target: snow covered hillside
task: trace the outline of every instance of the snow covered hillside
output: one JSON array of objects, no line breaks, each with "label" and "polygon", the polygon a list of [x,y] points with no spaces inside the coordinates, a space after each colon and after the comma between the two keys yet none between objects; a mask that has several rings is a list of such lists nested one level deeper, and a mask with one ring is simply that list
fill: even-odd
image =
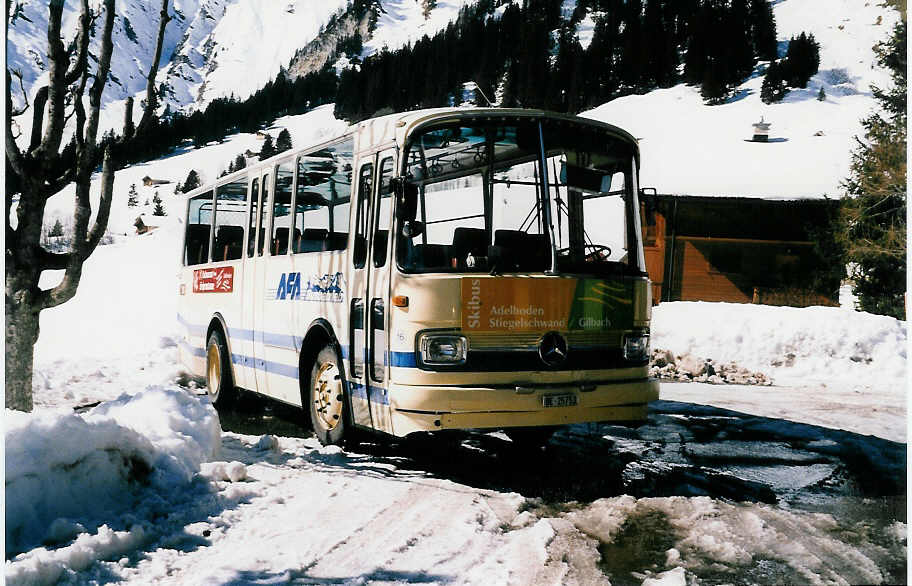
[{"label": "snow covered hillside", "polygon": [[[889,73],[876,65],[872,46],[887,38],[899,14],[877,3],[851,0],[784,0],[773,4],[782,56],[790,38],[802,32],[813,33],[820,45],[820,69],[805,89],[792,89],[782,102],[766,105],[760,99],[763,65],[736,90],[736,96],[720,106],[704,106],[698,88],[683,85],[616,99],[582,115],[620,125],[639,139],[643,164],[641,184],[664,193],[715,196],[747,196],[781,199],[840,197],[840,183],[847,175],[855,136],[864,135],[860,120],[877,107],[869,86],[888,87]],[[751,124],[762,119],[772,124],[769,143],[746,142],[754,132]],[[825,89],[826,101],[816,100],[820,88]]]}]

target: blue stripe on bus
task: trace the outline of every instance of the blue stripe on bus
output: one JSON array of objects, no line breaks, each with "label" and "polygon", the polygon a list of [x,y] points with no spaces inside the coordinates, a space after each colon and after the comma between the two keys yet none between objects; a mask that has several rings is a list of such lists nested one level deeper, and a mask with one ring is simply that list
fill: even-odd
[{"label": "blue stripe on bus", "polygon": [[[232,354],[231,359],[234,364],[256,369],[268,373],[295,379],[299,376],[298,367],[270,361],[259,360],[240,354]],[[366,386],[358,382],[348,380],[351,396],[389,406],[389,398],[382,387]],[[178,343],[194,356],[204,358],[206,353],[204,348],[193,346],[182,340]],[[370,389],[370,400],[367,394]]]},{"label": "blue stripe on bus", "polygon": [[204,348],[200,348],[195,346],[191,346],[188,342],[182,340],[178,342],[186,351],[193,355],[197,357],[206,357],[206,352]]},{"label": "blue stripe on bus", "polygon": [[369,388],[371,396],[370,398],[371,402],[378,403],[385,405],[389,405],[389,399],[383,388],[372,386],[366,386],[357,382],[349,380],[349,387],[352,397],[356,397],[365,400],[369,400],[367,390]]},{"label": "blue stripe on bus", "polygon": [[402,352],[390,351],[390,362],[392,367],[414,368],[418,367],[415,352]]},{"label": "blue stripe on bus", "polygon": [[[271,346],[296,351],[300,349],[304,338],[287,334],[279,334],[239,328],[228,328],[229,338],[247,341],[260,341]],[[405,368],[417,368],[417,360],[414,352],[404,352],[390,351],[389,366]],[[206,328],[190,323],[178,313],[177,319],[192,335],[204,336]],[[232,362],[250,367],[254,362],[254,358],[238,354],[232,354]],[[349,360],[351,356],[351,348],[347,345],[339,345],[344,360]],[[270,362],[277,369],[269,372],[278,372],[292,367],[278,363]],[[205,356],[205,349],[191,349],[188,345],[188,350],[197,356]],[[257,360],[254,367],[263,370],[267,370],[265,361]],[[298,376],[296,374],[287,376]],[[296,371],[298,367],[293,367]]]}]

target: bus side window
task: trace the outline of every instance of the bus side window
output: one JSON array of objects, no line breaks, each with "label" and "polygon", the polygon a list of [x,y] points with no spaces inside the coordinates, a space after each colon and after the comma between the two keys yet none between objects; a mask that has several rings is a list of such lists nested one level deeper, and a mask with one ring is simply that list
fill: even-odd
[{"label": "bus side window", "polygon": [[351,161],[353,142],[350,138],[343,143],[332,145],[315,152],[304,154],[298,158],[295,206],[294,232],[301,236],[293,246],[293,253],[344,250],[347,244],[349,225],[351,182]]},{"label": "bus side window", "polygon": [[228,183],[217,186],[215,223],[213,253],[213,261],[224,261],[241,259],[243,255],[244,229],[248,190],[248,182],[247,175]]},{"label": "bus side window", "polygon": [[254,178],[251,183],[250,190],[250,199],[251,203],[250,207],[248,235],[247,242],[247,254],[248,258],[253,257],[255,252],[258,214],[258,194],[259,178]]},{"label": "bus side window", "polygon": [[209,259],[209,249],[213,211],[213,191],[208,191],[191,198],[188,203],[187,230],[185,241],[184,264],[188,266],[206,263]]},{"label": "bus side window", "polygon": [[373,259],[374,266],[379,268],[385,265],[387,254],[391,216],[391,196],[392,188],[390,183],[394,173],[393,157],[387,157],[381,161],[380,166],[378,204],[378,211],[375,221]]},{"label": "bus side window", "polygon": [[373,183],[373,167],[372,163],[366,163],[360,167],[357,201],[357,208],[353,262],[354,267],[359,269],[364,267],[367,255],[368,212],[369,204]]},{"label": "bus side window", "polygon": [[284,255],[288,253],[290,243],[297,242],[300,236],[300,231],[296,230],[294,234],[290,233],[292,221],[291,208],[292,185],[294,174],[294,167],[292,159],[280,163],[276,168],[275,194],[273,206],[273,224],[270,251],[273,256]]},{"label": "bus side window", "polygon": [[266,229],[266,220],[265,213],[269,206],[269,198],[270,178],[268,173],[263,175],[262,182],[262,198],[261,213],[260,228],[258,236],[257,256],[263,256],[264,250],[264,245]]}]

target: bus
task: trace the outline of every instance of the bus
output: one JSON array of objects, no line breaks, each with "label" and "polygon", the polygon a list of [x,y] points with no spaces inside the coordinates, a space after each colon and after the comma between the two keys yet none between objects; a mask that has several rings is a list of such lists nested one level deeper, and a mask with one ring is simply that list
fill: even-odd
[{"label": "bus", "polygon": [[574,423],[643,421],[649,402],[658,398],[658,382],[648,376],[651,294],[643,252],[637,140],[619,127],[578,117],[528,109],[446,108],[389,115],[357,123],[338,138],[256,163],[187,194],[178,319],[184,331],[179,347],[182,362],[195,376],[205,376],[209,397],[216,407],[229,403],[240,388],[304,409],[321,444],[339,444],[364,429],[400,437],[413,433],[454,429],[501,430],[516,441],[546,438],[557,426]]}]

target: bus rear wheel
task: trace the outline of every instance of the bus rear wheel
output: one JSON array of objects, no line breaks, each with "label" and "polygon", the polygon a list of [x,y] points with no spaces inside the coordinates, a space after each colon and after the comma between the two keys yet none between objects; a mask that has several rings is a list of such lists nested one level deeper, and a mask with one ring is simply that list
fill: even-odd
[{"label": "bus rear wheel", "polygon": [[230,365],[229,353],[223,336],[217,328],[211,333],[207,343],[207,366],[206,370],[207,376],[207,390],[211,403],[217,408],[225,407],[232,401],[235,391]]},{"label": "bus rear wheel", "polygon": [[337,353],[332,346],[326,345],[319,351],[313,363],[309,378],[307,399],[309,404],[311,422],[316,436],[322,445],[342,445],[350,431],[348,421],[343,368]]}]

